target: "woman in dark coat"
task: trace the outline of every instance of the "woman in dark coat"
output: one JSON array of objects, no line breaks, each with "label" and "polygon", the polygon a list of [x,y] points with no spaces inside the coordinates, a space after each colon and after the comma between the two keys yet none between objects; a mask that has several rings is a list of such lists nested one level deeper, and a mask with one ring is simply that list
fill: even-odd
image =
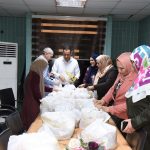
[{"label": "woman in dark coat", "polygon": [[90,58],[90,65],[87,69],[83,80],[83,84],[79,85],[80,89],[82,87],[86,87],[90,85],[93,85],[94,80],[97,72],[98,70],[98,68],[96,64],[97,64],[96,59],[98,56],[98,55],[94,53]]},{"label": "woman in dark coat", "polygon": [[43,72],[44,70],[47,66],[47,62],[43,59],[36,59],[32,64],[30,68],[29,74],[27,76],[25,80],[24,87],[24,99],[23,103],[22,118],[26,131],[30,126],[31,124],[36,118],[40,112],[40,107],[39,109],[40,104],[40,100],[44,95],[44,85]]},{"label": "woman in dark coat", "polygon": [[133,64],[138,73],[138,75],[134,82],[133,86],[130,88],[126,94],[127,100],[127,104],[128,118],[130,118],[124,121],[128,122],[128,123],[126,127],[123,131],[123,132],[128,133],[128,139],[130,135],[130,139],[136,134],[138,134],[140,130],[147,132],[147,136],[146,141],[144,144],[143,142],[144,148],[143,150],[149,150],[150,148],[150,47],[145,45],[143,45],[138,47],[132,52],[132,53],[130,57]]},{"label": "woman in dark coat", "polygon": [[110,88],[114,83],[117,77],[118,73],[117,69],[112,65],[112,61],[110,57],[107,55],[101,55],[96,58],[98,69],[98,71],[95,78],[94,83],[92,86],[88,86],[87,89],[90,90],[95,90],[97,93],[97,99],[99,99],[99,100],[107,93]]}]

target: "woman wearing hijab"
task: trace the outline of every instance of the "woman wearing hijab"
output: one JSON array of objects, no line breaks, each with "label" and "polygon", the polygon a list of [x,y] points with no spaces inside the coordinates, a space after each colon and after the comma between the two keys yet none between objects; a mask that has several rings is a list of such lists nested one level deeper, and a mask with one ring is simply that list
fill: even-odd
[{"label": "woman wearing hijab", "polygon": [[134,82],[133,86],[130,88],[126,94],[127,100],[127,108],[129,119],[128,119],[124,121],[128,122],[126,128],[122,131],[130,134],[128,135],[132,137],[137,131],[137,133],[141,130],[143,130],[147,132],[147,135],[146,142],[145,142],[143,150],[149,150],[150,148],[150,47],[145,45],[143,45],[138,47],[132,52],[132,53],[130,57],[132,62],[133,62],[133,66],[134,66],[138,73],[138,75]]},{"label": "woman wearing hijab", "polygon": [[40,104],[40,100],[44,95],[44,85],[43,72],[45,68],[46,68],[48,63],[43,59],[39,59],[39,58],[35,60],[31,65],[29,73],[27,76],[25,80],[24,87],[24,99],[23,103],[22,118],[26,131],[27,130],[31,124],[36,118],[40,112],[40,107],[39,109]]},{"label": "woman wearing hijab", "polygon": [[[133,83],[133,82],[137,75],[132,66],[132,64],[130,60],[130,52],[127,52],[123,53],[118,57],[116,61],[118,70],[118,76],[114,84],[113,85],[106,94],[101,100],[102,101],[97,101],[95,102],[95,106],[102,109],[107,112],[111,114],[112,118],[115,122],[117,127],[120,129],[120,125],[122,120],[128,118],[127,114],[126,101],[125,94],[129,88],[130,88]],[[108,105],[110,101],[113,102],[112,106],[108,106]]]},{"label": "woman wearing hijab", "polygon": [[90,58],[90,65],[87,69],[83,80],[83,84],[79,85],[80,89],[82,87],[86,87],[90,85],[93,85],[94,79],[97,72],[98,68],[96,64],[96,58],[99,56],[97,54],[93,54]]},{"label": "woman wearing hijab", "polygon": [[87,89],[89,90],[93,90],[97,92],[97,98],[100,99],[105,95],[113,84],[116,79],[118,73],[116,68],[112,65],[112,61],[110,57],[107,55],[101,55],[96,58],[98,69],[98,71],[95,78],[94,83],[92,86],[88,86]]}]

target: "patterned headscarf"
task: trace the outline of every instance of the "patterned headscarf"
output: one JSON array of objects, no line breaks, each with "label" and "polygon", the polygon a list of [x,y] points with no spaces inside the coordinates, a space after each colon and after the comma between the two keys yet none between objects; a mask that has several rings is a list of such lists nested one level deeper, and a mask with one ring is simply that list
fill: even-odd
[{"label": "patterned headscarf", "polygon": [[126,94],[127,99],[128,98],[132,96],[132,100],[134,103],[143,99],[148,95],[150,95],[150,47],[145,45],[140,45],[142,46],[137,47],[132,53],[130,57],[132,61],[133,61],[136,68],[138,72],[138,75],[134,82],[133,86],[132,86]]}]

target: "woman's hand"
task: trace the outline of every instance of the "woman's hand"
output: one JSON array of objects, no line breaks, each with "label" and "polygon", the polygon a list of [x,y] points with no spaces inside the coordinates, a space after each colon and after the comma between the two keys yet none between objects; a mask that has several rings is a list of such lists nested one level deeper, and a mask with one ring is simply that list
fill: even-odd
[{"label": "woman's hand", "polygon": [[87,90],[94,90],[94,86],[89,86],[88,85]]},{"label": "woman's hand", "polygon": [[108,113],[109,111],[109,107],[105,106],[101,106],[101,109],[106,112]]},{"label": "woman's hand", "polygon": [[81,88],[84,88],[85,86],[85,84],[82,84],[77,87]]},{"label": "woman's hand", "polygon": [[128,133],[133,133],[135,130],[132,125],[131,123],[131,119],[128,119],[123,121],[129,122],[128,123],[124,130],[123,131],[123,132]]},{"label": "woman's hand", "polygon": [[93,102],[94,104],[98,102],[98,101],[100,101],[95,98],[93,98]]},{"label": "woman's hand", "polygon": [[103,106],[101,106],[105,104],[104,100],[94,100],[93,103],[94,101],[94,106],[100,110],[100,108],[101,110]]},{"label": "woman's hand", "polygon": [[105,101],[101,99],[102,100],[98,100],[94,99],[93,101],[95,106],[100,105],[98,106],[103,106],[105,103]]}]

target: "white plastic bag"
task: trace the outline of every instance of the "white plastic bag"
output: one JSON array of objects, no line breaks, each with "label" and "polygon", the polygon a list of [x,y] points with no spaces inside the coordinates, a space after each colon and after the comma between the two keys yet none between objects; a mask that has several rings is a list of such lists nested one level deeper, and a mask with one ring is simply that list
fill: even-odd
[{"label": "white plastic bag", "polygon": [[98,143],[103,143],[106,149],[106,150],[113,149],[116,147],[117,141],[117,131],[116,127],[109,124],[103,122],[99,119],[98,119],[92,123],[84,129],[81,133],[81,137],[83,140],[83,141],[87,143],[91,141],[94,141]]},{"label": "white plastic bag", "polygon": [[84,108],[90,108],[94,109],[97,107],[94,106],[93,99],[83,99],[79,98],[81,99],[75,99],[75,107],[80,110]]},{"label": "white plastic bag", "polygon": [[98,111],[98,109],[96,108],[91,109],[93,108],[83,108],[81,112],[81,117],[79,125],[80,128],[83,129],[93,122],[97,119],[99,119],[103,122],[105,122],[109,120],[110,116],[109,114],[103,111]]},{"label": "white plastic bag", "polygon": [[[65,111],[65,114],[69,116],[71,118],[75,120],[75,126],[76,128],[79,127],[79,122],[81,118],[81,111],[80,111],[77,109],[73,108],[70,110],[71,109],[67,110],[65,109],[63,112],[62,109],[60,108],[62,108],[60,104],[60,107],[57,107],[56,112],[64,113]],[[59,108],[61,109],[58,109]]]},{"label": "white plastic bag", "polygon": [[60,104],[55,105],[55,109],[54,107],[55,111],[63,111],[61,112],[67,111],[71,111],[75,108],[73,104],[68,102],[69,103],[65,102],[61,102]]},{"label": "white plastic bag", "polygon": [[44,123],[47,123],[49,127],[58,140],[65,140],[70,138],[73,134],[75,127],[75,119],[71,117],[72,116],[67,114],[69,113],[61,112],[46,112],[42,114],[41,117]]},{"label": "white plastic bag", "polygon": [[72,95],[73,95],[73,98],[77,99],[82,98],[83,99],[87,99],[91,98],[91,95],[86,88],[76,88]]},{"label": "white plastic bag", "polygon": [[47,96],[41,99],[40,102],[41,102],[40,107],[40,112],[42,113],[52,111],[54,110],[53,105],[54,99],[55,101],[54,96],[50,96],[52,95],[48,96]]},{"label": "white plastic bag", "polygon": [[38,133],[25,133],[21,135],[15,136],[17,135],[10,136],[8,144],[8,146],[7,150],[60,150],[60,148],[58,144],[58,142],[54,136],[53,135],[53,134],[50,135],[49,133],[45,132],[40,132]]}]

